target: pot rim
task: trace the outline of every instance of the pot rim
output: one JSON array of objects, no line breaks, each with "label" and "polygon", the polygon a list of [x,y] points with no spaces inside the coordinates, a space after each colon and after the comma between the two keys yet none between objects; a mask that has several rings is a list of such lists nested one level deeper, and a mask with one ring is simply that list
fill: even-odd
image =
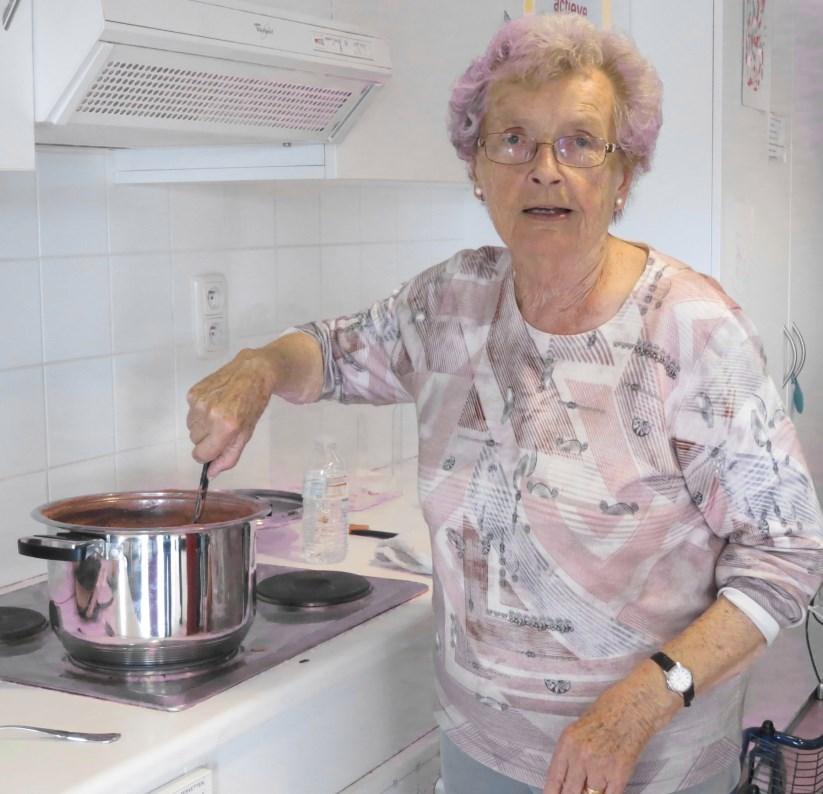
[{"label": "pot rim", "polygon": [[70,497],[42,504],[32,510],[31,516],[39,522],[55,528],[88,535],[178,534],[234,527],[240,522],[249,522],[265,517],[271,508],[268,504],[257,498],[239,495],[229,490],[209,489],[206,501],[212,504],[216,502],[226,508],[236,508],[239,514],[221,521],[178,524],[167,526],[132,527],[124,526],[107,526],[73,522],[71,518],[71,510],[76,514],[82,509],[105,508],[128,502],[175,502],[193,507],[197,494],[197,490],[171,489],[172,490],[108,492]]}]

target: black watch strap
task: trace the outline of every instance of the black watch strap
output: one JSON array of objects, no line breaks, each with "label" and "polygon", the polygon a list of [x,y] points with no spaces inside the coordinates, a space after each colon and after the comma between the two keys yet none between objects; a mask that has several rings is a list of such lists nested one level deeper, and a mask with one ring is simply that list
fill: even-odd
[{"label": "black watch strap", "polygon": [[656,652],[650,658],[657,663],[666,673],[674,667],[675,663],[669,656],[662,652]]},{"label": "black watch strap", "polygon": [[[673,659],[663,652],[656,652],[650,657],[666,674],[675,667],[676,663]],[[693,680],[688,689],[683,692],[679,692],[683,699],[684,703],[684,707],[689,707],[694,697],[695,693]]]}]

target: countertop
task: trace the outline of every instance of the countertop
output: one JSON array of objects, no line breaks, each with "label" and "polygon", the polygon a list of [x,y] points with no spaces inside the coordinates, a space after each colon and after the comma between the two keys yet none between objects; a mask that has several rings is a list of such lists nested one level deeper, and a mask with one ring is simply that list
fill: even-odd
[{"label": "countertop", "polygon": [[[9,794],[143,794],[194,768],[208,766],[214,770],[216,794],[263,791],[321,794],[338,791],[433,729],[433,676],[431,664],[431,591],[185,711],[170,713],[0,682],[0,722],[34,724],[83,731],[117,731],[123,738],[112,745],[84,745],[22,736],[0,740],[0,788]],[[816,685],[801,628],[785,631],[755,664],[743,719],[747,727],[771,718],[780,729],[788,726]],[[395,498],[351,515],[351,521],[399,533],[403,541],[427,552],[428,536],[411,483]],[[432,579],[373,565],[376,539],[351,537],[348,556],[337,568],[376,576],[399,577],[430,584]],[[257,546],[277,550],[277,554],[259,554],[258,562],[297,564],[297,534]],[[409,461],[392,482],[414,483],[414,463]]]}]

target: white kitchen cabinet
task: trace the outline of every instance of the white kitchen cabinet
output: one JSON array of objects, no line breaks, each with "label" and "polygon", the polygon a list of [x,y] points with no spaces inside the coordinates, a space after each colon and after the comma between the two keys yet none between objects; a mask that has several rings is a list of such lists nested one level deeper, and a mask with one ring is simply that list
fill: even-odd
[{"label": "white kitchen cabinet", "polygon": [[3,0],[0,7],[0,73],[3,77],[0,84],[0,170],[34,170],[35,164],[33,97],[31,0]]}]

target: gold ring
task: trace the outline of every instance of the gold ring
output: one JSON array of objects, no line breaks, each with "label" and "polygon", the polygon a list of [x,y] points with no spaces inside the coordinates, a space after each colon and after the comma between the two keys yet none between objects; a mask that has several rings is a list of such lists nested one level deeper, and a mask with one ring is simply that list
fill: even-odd
[{"label": "gold ring", "polygon": [[605,794],[605,789],[594,788],[587,785],[584,790],[583,794]]}]

